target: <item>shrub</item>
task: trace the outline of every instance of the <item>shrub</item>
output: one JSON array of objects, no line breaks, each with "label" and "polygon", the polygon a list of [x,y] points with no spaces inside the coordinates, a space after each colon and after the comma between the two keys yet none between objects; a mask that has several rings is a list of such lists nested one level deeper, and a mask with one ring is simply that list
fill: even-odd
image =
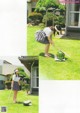
[{"label": "shrub", "polygon": [[27,25],[29,22],[30,24],[32,20],[28,17],[27,20]]},{"label": "shrub", "polygon": [[59,26],[59,24],[63,26],[64,26],[65,22],[65,17],[61,15],[58,16],[53,14],[49,12],[45,15],[44,14],[43,21],[46,25],[48,21],[49,22],[52,22],[52,25],[54,25],[58,24]]},{"label": "shrub", "polygon": [[42,30],[45,26],[45,24],[44,23],[40,23],[39,26]]},{"label": "shrub", "polygon": [[29,79],[26,78],[22,80],[20,80],[21,88],[21,90],[27,90],[27,92],[30,88],[30,79],[28,78]]},{"label": "shrub", "polygon": [[43,22],[51,20],[53,20],[54,16],[54,15],[51,14],[53,13],[46,13],[48,14],[44,15],[43,20]]},{"label": "shrub", "polygon": [[11,89],[11,81],[6,81],[5,84],[7,89]]},{"label": "shrub", "polygon": [[30,89],[30,84],[23,84],[21,85],[22,89],[22,90],[26,90],[29,91]]},{"label": "shrub", "polygon": [[30,13],[29,18],[29,19],[33,20],[32,21],[35,25],[39,24],[42,20],[43,17],[41,13],[34,12]]},{"label": "shrub", "polygon": [[62,26],[66,25],[65,24],[65,17],[60,15],[61,16],[56,16],[55,24],[59,25],[60,24]]},{"label": "shrub", "polygon": [[44,14],[43,21],[42,19],[43,23],[47,24],[47,22],[52,23],[53,26],[53,20],[54,20],[56,16],[49,12],[45,15]]}]

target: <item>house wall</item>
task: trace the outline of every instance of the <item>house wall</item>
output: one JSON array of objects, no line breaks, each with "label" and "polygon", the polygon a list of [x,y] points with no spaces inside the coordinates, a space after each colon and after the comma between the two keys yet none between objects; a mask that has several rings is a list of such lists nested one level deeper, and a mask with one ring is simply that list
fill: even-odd
[{"label": "house wall", "polygon": [[1,81],[0,79],[0,90],[1,90],[5,89],[5,85],[4,81]]},{"label": "house wall", "polygon": [[28,15],[32,12],[31,3],[27,3],[27,15]]},{"label": "house wall", "polygon": [[30,72],[23,66],[17,66],[8,64],[4,64],[2,68],[2,74],[4,74],[5,75],[14,73],[14,70],[19,67],[23,68],[26,73],[30,76]]},{"label": "house wall", "polygon": [[0,64],[0,74],[2,74],[2,66]]},{"label": "house wall", "polygon": [[32,0],[31,2],[27,2],[27,15],[29,16],[30,13],[34,11],[32,10],[35,9],[36,5],[36,4],[38,0]]},{"label": "house wall", "polygon": [[3,65],[3,60],[0,60],[0,65]]},{"label": "house wall", "polygon": [[3,75],[0,74],[0,90],[6,89],[5,88],[5,82],[3,82],[7,80],[7,77]]},{"label": "house wall", "polygon": [[5,81],[6,81],[7,78],[5,76],[1,75],[0,76],[0,80]]},{"label": "house wall", "polygon": [[67,4],[66,7],[66,35],[77,37],[80,37],[80,4]]},{"label": "house wall", "polygon": [[14,73],[14,70],[18,67],[13,65],[8,64],[4,64],[2,68],[2,74],[4,74],[5,75]]}]

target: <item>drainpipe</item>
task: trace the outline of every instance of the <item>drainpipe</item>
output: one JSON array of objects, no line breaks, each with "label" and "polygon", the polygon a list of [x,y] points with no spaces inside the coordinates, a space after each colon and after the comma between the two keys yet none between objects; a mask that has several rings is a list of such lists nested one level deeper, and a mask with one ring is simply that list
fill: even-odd
[{"label": "drainpipe", "polygon": [[30,87],[31,85],[30,90],[31,94],[32,92],[32,69],[35,62],[34,60],[31,66],[31,82],[30,82],[31,84]]},{"label": "drainpipe", "polygon": [[66,37],[67,36],[67,32],[68,22],[68,15],[69,17],[68,12],[68,4],[66,4],[66,23],[65,28],[66,26],[65,33]]}]

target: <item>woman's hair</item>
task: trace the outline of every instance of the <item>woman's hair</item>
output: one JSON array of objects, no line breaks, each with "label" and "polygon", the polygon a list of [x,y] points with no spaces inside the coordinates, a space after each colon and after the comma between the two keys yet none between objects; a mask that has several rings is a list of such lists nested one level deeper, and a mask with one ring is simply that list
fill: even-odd
[{"label": "woman's hair", "polygon": [[15,68],[14,73],[17,77],[17,75],[19,76],[19,74],[17,74],[15,73],[18,72],[18,69],[16,69]]},{"label": "woman's hair", "polygon": [[53,32],[55,28],[54,26],[53,26],[50,27]]}]

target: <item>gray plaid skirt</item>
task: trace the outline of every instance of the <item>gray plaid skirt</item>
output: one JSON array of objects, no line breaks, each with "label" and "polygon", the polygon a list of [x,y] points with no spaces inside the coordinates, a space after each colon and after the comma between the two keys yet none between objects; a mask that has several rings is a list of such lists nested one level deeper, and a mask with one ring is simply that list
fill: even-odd
[{"label": "gray plaid skirt", "polygon": [[[43,43],[44,44],[50,44],[49,39],[48,41],[48,37],[46,37]],[[52,38],[51,39],[52,41]]]},{"label": "gray plaid skirt", "polygon": [[15,82],[14,80],[13,86],[13,90],[15,90],[19,91],[20,89],[18,82]]},{"label": "gray plaid skirt", "polygon": [[48,41],[48,37],[46,37],[43,44],[50,44],[49,39]]}]

